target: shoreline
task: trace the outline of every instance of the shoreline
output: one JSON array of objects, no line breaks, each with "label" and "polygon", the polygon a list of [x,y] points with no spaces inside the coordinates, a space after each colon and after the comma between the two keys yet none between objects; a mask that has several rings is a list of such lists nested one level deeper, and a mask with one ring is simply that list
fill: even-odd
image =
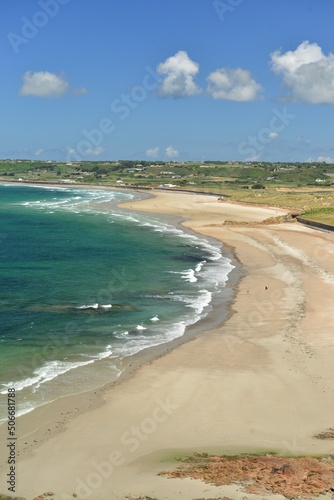
[{"label": "shoreline", "polygon": [[[229,259],[234,267],[228,274],[226,285],[212,301],[209,306],[211,308],[204,317],[185,327],[185,331],[182,335],[164,343],[147,347],[132,355],[127,355],[119,361],[119,365],[123,365],[119,376],[92,389],[64,395],[37,407],[19,416],[20,420],[28,418],[30,414],[43,413],[46,406],[51,405],[55,407],[55,412],[60,405],[61,400],[67,408],[66,400],[74,401],[69,405],[70,411],[69,417],[64,420],[59,427],[63,430],[65,424],[89,408],[95,408],[103,404],[103,395],[116,385],[120,384],[132,377],[141,366],[163,356],[183,343],[188,342],[205,332],[221,325],[230,314],[230,307],[235,294],[235,288],[242,274],[241,266],[234,255],[232,247],[225,247],[224,256]],[[141,197],[126,202],[113,200],[96,204],[98,209],[110,210],[121,208],[123,204],[129,203],[129,208],[132,212],[140,214],[132,205],[150,198],[154,199],[154,194],[128,189],[129,193],[137,194]],[[161,219],[186,233],[201,236],[198,232],[186,227],[182,224],[185,219],[180,216],[163,214]],[[33,440],[21,451],[21,456],[26,456],[45,439],[45,437],[34,444]],[[215,245],[223,246],[221,242],[215,238],[208,236],[204,238]],[[95,365],[97,370],[103,365],[104,360],[98,360]],[[48,184],[48,187],[62,188],[62,184]],[[0,443],[2,438],[1,427],[5,425],[5,421],[0,421]],[[155,217],[162,215],[150,210],[149,215]],[[79,189],[91,189],[90,185],[80,185]],[[57,421],[62,420],[62,412],[58,411]],[[84,402],[87,398],[93,402],[87,406]],[[66,187],[73,190],[76,187],[71,185]],[[23,182],[11,182],[22,186]],[[108,191],[115,191],[114,187],[109,187]],[[96,186],[97,189],[105,190],[104,187]],[[42,186],[28,183],[32,186],[40,187]],[[219,310],[219,306],[223,306],[223,311]],[[92,394],[98,394],[97,399]],[[78,405],[84,409],[78,410]],[[49,436],[45,433],[47,440]],[[91,206],[95,206],[94,201]]]},{"label": "shoreline", "polygon": [[[104,383],[97,388],[65,395],[35,408],[28,412],[17,417],[23,430],[23,436],[18,439],[29,437],[20,451],[20,457],[24,459],[30,456],[32,452],[42,444],[59,433],[64,431],[69,423],[79,415],[98,408],[104,404],[104,394],[133,377],[140,367],[162,357],[179,346],[194,339],[198,336],[223,324],[231,313],[230,309],[236,292],[235,290],[242,274],[241,266],[234,255],[233,248],[225,246],[224,256],[231,260],[234,267],[229,273],[226,285],[219,293],[220,297],[213,300],[210,305],[211,309],[205,316],[194,323],[186,326],[185,331],[182,335],[162,344],[145,348],[135,354],[126,356],[121,362],[123,366],[119,377]],[[129,204],[129,210],[137,214],[136,207],[131,205],[146,199],[154,199],[154,193],[149,193],[141,190],[118,188],[119,191],[139,194],[140,198],[124,202],[115,201],[101,202],[97,206],[109,210],[116,208],[123,208],[123,204]],[[112,186],[68,185],[44,183],[33,184],[11,181],[10,184],[41,187],[43,185],[49,187],[75,189],[96,189],[110,191],[118,190]],[[160,215],[169,223],[184,232],[198,236],[203,236],[196,231],[182,225],[185,220],[182,216],[175,215],[160,214],[152,210],[148,213],[153,217]],[[39,420],[45,412],[48,416],[42,430],[34,430],[33,419]],[[1,421],[0,426],[0,444],[4,439],[6,421]],[[213,237],[207,236],[206,240],[211,241],[216,245],[222,246],[222,242]],[[223,304],[223,311],[219,311],[219,306]],[[99,364],[102,360],[97,363],[97,370]],[[65,412],[60,410],[67,408]],[[8,182],[1,182],[2,185]],[[58,425],[54,425],[55,420]]]},{"label": "shoreline", "polygon": [[[123,453],[115,461],[113,478],[104,478],[97,489],[90,486],[91,494],[85,498],[124,498],[125,493],[166,494],[160,498],[173,499],[182,488],[184,498],[193,499],[192,494],[217,494],[218,490],[202,483],[173,480],[157,477],[157,460],[178,452],[209,450],[229,453],[270,450],[292,455],[308,453],[323,454],[331,452],[334,447],[330,442],[312,440],[312,433],[330,426],[334,415],[331,358],[334,348],[334,340],[330,335],[334,322],[331,314],[324,315],[333,295],[331,278],[334,272],[334,264],[330,258],[334,251],[333,236],[291,224],[262,227],[223,226],[222,213],[241,222],[243,217],[254,223],[274,210],[231,206],[193,195],[152,192],[156,197],[128,203],[151,213],[180,213],[188,220],[181,224],[196,232],[223,241],[225,246],[235,248],[236,256],[247,270],[237,285],[237,294],[231,306],[230,315],[221,325],[200,334],[160,356],[134,368],[135,374],[104,393],[105,404],[97,408],[85,395],[86,410],[68,425],[64,433],[58,428],[51,441],[47,432],[44,443],[21,463],[23,487],[20,494],[37,494],[53,488],[60,500],[63,492],[76,491],[79,478],[88,487],[87,479],[92,471],[92,460],[99,463],[109,457],[111,451],[122,445]],[[135,446],[134,436],[122,438],[136,422],[142,424],[158,412],[161,423],[156,421],[154,432],[145,432],[143,441],[138,438],[138,449],[130,450],[130,438]],[[44,471],[46,477],[37,485],[28,478],[38,466],[44,463],[55,443],[56,452]],[[69,453],[80,454],[79,463],[72,464],[71,477],[65,473],[62,458]],[[45,426],[56,415],[43,412],[39,417]],[[101,431],[94,435],[90,416]],[[85,436],[83,444],[79,439],[76,423]],[[320,300],[320,289],[327,294],[324,305]],[[66,414],[66,403],[62,401],[60,407]],[[313,316],[309,315],[310,304],[314,307]],[[316,327],[321,319],[322,332]],[[54,480],[61,476],[61,485]],[[118,496],[108,496],[109,490]],[[166,409],[163,421],[162,408]]]}]

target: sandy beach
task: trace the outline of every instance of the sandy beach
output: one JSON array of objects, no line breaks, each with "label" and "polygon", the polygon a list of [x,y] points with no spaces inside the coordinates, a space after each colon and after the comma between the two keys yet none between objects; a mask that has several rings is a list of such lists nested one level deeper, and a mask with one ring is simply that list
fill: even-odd
[{"label": "sandy beach", "polygon": [[[229,497],[234,500],[263,498],[258,495],[245,494],[240,485],[212,486],[197,480],[168,478],[156,474],[175,465],[174,457],[196,452],[231,454],[254,452],[276,452],[289,456],[334,454],[334,440],[314,439],[314,435],[334,426],[334,313],[334,234],[305,227],[297,223],[261,225],[261,221],[284,214],[283,210],[234,204],[204,195],[155,191],[152,198],[125,204],[123,208],[179,216],[185,219],[185,227],[218,240],[233,250],[243,269],[243,277],[237,285],[230,316],[221,326],[205,332],[161,356],[140,366],[133,375],[104,393],[101,400],[99,391],[57,401],[20,418],[18,424],[19,446],[22,451],[17,468],[17,485],[16,494],[30,500],[45,492],[52,492],[54,500],[78,499],[113,500],[144,495],[163,500]],[[7,465],[2,462],[0,492],[7,493],[6,481]],[[225,220],[238,222],[234,225],[224,225]],[[271,495],[272,499],[284,499],[279,495]]]}]

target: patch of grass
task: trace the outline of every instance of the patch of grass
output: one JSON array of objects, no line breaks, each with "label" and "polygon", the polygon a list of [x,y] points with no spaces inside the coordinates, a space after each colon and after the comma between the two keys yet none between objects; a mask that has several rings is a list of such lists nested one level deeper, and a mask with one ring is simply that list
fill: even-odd
[{"label": "patch of grass", "polygon": [[22,497],[12,496],[11,496],[0,494],[0,500],[24,500],[26,499]]},{"label": "patch of grass", "polygon": [[303,214],[303,218],[313,221],[320,222],[326,224],[333,225],[334,227],[334,207],[332,206],[330,207],[315,208],[307,211]]},{"label": "patch of grass", "polygon": [[301,191],[297,188],[294,190],[285,190],[283,186],[279,189],[272,187],[268,187],[264,190],[259,191],[250,189],[234,188],[224,188],[223,193],[230,197],[232,200],[255,204],[264,204],[280,208],[286,208],[303,212],[315,209],[324,208],[324,205],[334,208],[334,190],[321,194],[321,196],[312,191]]}]

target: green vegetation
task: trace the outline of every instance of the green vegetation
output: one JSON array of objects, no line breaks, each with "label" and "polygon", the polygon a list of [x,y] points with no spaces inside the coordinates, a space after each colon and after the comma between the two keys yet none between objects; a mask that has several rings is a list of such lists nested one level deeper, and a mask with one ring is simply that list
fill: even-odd
[{"label": "green vegetation", "polygon": [[325,208],[312,209],[308,211],[303,214],[303,218],[305,218],[312,221],[320,222],[325,224],[334,225],[334,207],[323,207]]},{"label": "green vegetation", "polygon": [[61,162],[22,160],[0,160],[0,181],[41,182],[70,184],[106,185],[139,188],[154,188],[158,187],[215,193],[228,196],[237,201],[290,208],[302,213],[307,212],[312,219],[334,224],[334,213],[322,209],[334,208],[334,164],[320,163],[298,163],[238,162],[207,161],[203,162],[155,162],[138,160],[132,161],[128,160],[96,162],[85,161],[77,162]]}]

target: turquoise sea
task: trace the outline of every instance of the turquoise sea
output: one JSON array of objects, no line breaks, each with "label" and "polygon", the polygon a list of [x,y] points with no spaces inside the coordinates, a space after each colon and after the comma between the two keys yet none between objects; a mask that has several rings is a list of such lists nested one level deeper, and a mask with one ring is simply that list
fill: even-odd
[{"label": "turquoise sea", "polygon": [[[202,237],[185,232],[166,218],[122,210],[116,206],[119,202],[140,198],[137,193],[68,187],[61,188],[18,185],[0,185],[0,394],[5,395],[9,387],[16,387],[19,414],[25,413],[40,405],[62,396],[98,387],[118,377],[123,369],[122,360],[148,347],[168,342],[183,335],[187,326],[193,324],[210,312],[213,299],[225,284],[233,266],[229,258],[225,257],[219,245]],[[6,417],[6,399],[1,397],[0,420]]]}]

